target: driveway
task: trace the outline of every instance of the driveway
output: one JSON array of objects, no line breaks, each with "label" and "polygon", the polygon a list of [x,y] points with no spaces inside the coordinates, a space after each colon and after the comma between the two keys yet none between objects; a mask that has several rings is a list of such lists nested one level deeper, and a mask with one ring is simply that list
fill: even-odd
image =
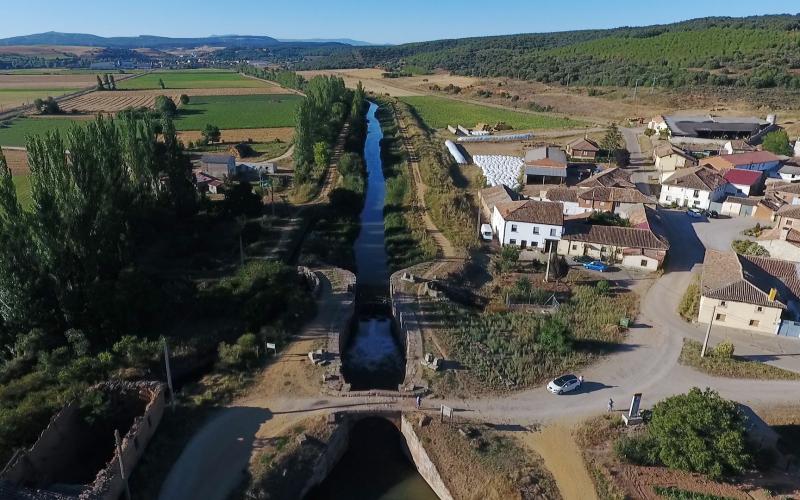
[{"label": "driveway", "polygon": [[631,156],[630,161],[631,166],[640,166],[648,162],[649,159],[645,158],[642,152],[638,140],[638,136],[644,132],[644,127],[634,128],[630,128],[620,127],[620,131],[622,134],[625,141],[626,147]]}]

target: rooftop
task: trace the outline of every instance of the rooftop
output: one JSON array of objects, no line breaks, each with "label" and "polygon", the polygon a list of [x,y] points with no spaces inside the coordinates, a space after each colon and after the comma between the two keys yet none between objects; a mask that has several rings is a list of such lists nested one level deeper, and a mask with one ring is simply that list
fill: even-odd
[{"label": "rooftop", "polygon": [[663,117],[672,134],[676,136],[699,136],[711,133],[746,133],[752,135],[764,128],[770,125],[770,123],[757,117],[725,117],[708,115],[700,116],[688,116],[672,115]]},{"label": "rooftop", "polygon": [[656,200],[645,195],[637,189],[633,188],[607,187],[594,187],[579,194],[578,197],[585,200],[598,201],[606,201],[620,203],[629,203],[656,204]]},{"label": "rooftop", "polygon": [[509,202],[497,205],[496,208],[505,221],[536,223],[558,226],[563,226],[563,208],[561,203],[554,202],[527,200]]},{"label": "rooftop", "polygon": [[549,189],[546,193],[546,197],[548,201],[559,202],[565,202],[578,203],[578,193],[576,189],[570,188],[558,187]]},{"label": "rooftop", "polygon": [[235,161],[234,157],[230,155],[222,155],[208,154],[204,154],[201,159],[202,163],[221,164],[227,164],[231,161]]},{"label": "rooftop", "polygon": [[524,160],[526,166],[550,167],[561,168],[566,168],[567,164],[566,154],[560,148],[553,146],[546,146],[528,150],[525,155]]},{"label": "rooftop", "polygon": [[655,156],[661,158],[668,156],[674,155],[678,155],[687,159],[695,163],[698,161],[694,156],[682,149],[670,143],[662,144],[655,148],[654,153]]},{"label": "rooftop", "polygon": [[748,206],[757,206],[761,200],[757,198],[750,198],[733,196],[729,196],[725,198],[725,202]]},{"label": "rooftop", "polygon": [[779,216],[794,219],[800,219],[800,205],[795,205],[787,204],[777,210],[776,214]]},{"label": "rooftop", "polygon": [[656,250],[669,250],[669,244],[665,238],[659,238],[652,230],[645,228],[639,228],[612,226],[605,226],[580,222],[568,222],[562,235],[562,239],[570,241],[578,241],[603,245],[631,248],[640,248]]},{"label": "rooftop", "polygon": [[705,159],[701,163],[704,165],[709,165],[719,169],[735,168],[757,164],[778,162],[782,159],[769,151],[754,151],[750,152],[739,153],[728,155],[721,155]]},{"label": "rooftop", "polygon": [[[714,299],[748,303],[755,305],[785,309],[788,303],[797,300],[800,293],[800,277],[797,270],[800,264],[771,258],[740,255],[732,252],[722,252],[714,250],[707,250],[704,261],[701,283],[702,295]],[[772,288],[777,290],[776,300],[770,301],[769,295]]]},{"label": "rooftop", "polygon": [[732,184],[741,185],[752,186],[759,183],[763,175],[761,171],[736,169],[730,169],[725,172],[723,176],[725,180]]},{"label": "rooftop", "polygon": [[587,137],[583,137],[572,141],[567,144],[570,148],[574,150],[589,151],[593,151],[598,152],[600,149],[597,143]]},{"label": "rooftop", "polygon": [[576,186],[583,188],[606,187],[636,188],[635,184],[630,179],[630,174],[618,168],[612,168],[603,171],[580,182]]},{"label": "rooftop", "polygon": [[501,204],[519,200],[520,198],[519,194],[515,192],[503,184],[498,185],[480,190],[480,196],[491,212],[495,206]]},{"label": "rooftop", "polygon": [[661,183],[664,185],[670,185],[699,190],[708,191],[713,191],[726,184],[725,179],[711,168],[703,167],[693,167],[676,171]]}]

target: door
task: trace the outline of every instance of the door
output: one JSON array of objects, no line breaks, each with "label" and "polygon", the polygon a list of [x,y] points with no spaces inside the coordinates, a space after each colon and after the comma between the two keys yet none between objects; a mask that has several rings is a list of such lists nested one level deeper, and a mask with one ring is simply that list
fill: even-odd
[{"label": "door", "polygon": [[520,247],[522,249],[526,249],[527,247],[527,241],[525,240],[521,240]]}]

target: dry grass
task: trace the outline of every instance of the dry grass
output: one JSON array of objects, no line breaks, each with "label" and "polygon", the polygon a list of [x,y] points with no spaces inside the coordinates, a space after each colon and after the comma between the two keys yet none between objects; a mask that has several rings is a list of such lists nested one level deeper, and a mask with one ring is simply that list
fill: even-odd
[{"label": "dry grass", "polygon": [[0,74],[0,89],[23,89],[30,90],[39,88],[43,89],[72,88],[85,88],[96,84],[96,75],[89,73],[87,74]]},{"label": "dry grass", "polygon": [[800,374],[779,368],[762,362],[750,361],[735,356],[728,358],[715,356],[713,351],[705,357],[700,356],[702,344],[693,340],[685,339],[679,362],[711,375],[732,378],[774,380],[800,380]]},{"label": "dry grass", "polygon": [[[246,142],[250,139],[255,143],[262,143],[275,141],[277,139],[288,143],[293,139],[294,131],[294,127],[283,127],[281,128],[239,129],[226,129],[221,131],[222,141],[229,143],[235,143]],[[177,136],[186,143],[190,141],[197,142],[201,137],[201,131],[180,131]]]}]

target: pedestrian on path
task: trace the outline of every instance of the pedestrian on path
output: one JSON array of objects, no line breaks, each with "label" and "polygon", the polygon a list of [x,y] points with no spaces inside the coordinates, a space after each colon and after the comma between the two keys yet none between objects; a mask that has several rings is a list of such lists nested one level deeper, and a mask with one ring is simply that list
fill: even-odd
[{"label": "pedestrian on path", "polygon": [[421,408],[421,397],[422,396],[418,395],[416,397],[416,408],[419,409]]},{"label": "pedestrian on path", "polygon": [[579,377],[579,387],[582,387],[584,380],[584,378],[581,374]]},{"label": "pedestrian on path", "polygon": [[614,404],[613,399],[609,398],[608,405],[608,410],[606,411],[610,412],[614,410],[613,409]]}]

